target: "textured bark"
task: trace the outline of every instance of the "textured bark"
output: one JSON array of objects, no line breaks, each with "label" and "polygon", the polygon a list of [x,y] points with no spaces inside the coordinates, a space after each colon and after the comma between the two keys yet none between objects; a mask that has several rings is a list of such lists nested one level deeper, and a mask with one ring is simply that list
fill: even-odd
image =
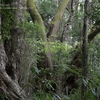
[{"label": "textured bark", "polygon": [[[25,94],[21,87],[19,86],[19,82],[18,82],[20,75],[21,62],[22,48],[23,35],[23,31],[22,27],[19,27],[23,25],[24,17],[23,15],[25,10],[25,8],[24,10],[26,0],[14,0],[14,2],[5,1],[3,4],[4,7],[2,8],[1,12],[3,12],[1,16],[1,24],[2,28],[1,30],[2,42],[0,44],[0,76],[1,82],[0,87],[1,97],[3,94],[3,96],[0,100],[9,100],[7,99],[14,100],[25,100]],[[10,28],[6,28],[5,24],[6,25],[10,26],[8,27]],[[5,33],[8,32],[9,32],[9,34]],[[6,34],[6,37],[3,37],[5,36]],[[8,35],[9,38],[7,38]],[[23,7],[22,9],[20,8]]]},{"label": "textured bark", "polygon": [[63,15],[66,7],[69,0],[63,0],[61,1],[56,14],[53,19],[51,23],[51,26],[49,31],[47,35],[48,39],[49,37],[51,41],[54,41],[56,39],[58,30],[59,29],[59,25]]},{"label": "textured bark", "polygon": [[42,34],[41,38],[45,41],[47,41],[46,36],[45,27],[42,19],[34,3],[34,0],[27,0],[27,7],[30,14],[33,22],[36,21],[42,28],[42,29],[41,36]]},{"label": "textured bark", "polygon": [[98,27],[94,30],[91,32],[92,33],[88,35],[88,42],[91,42],[97,34],[100,34],[100,26]]},{"label": "textured bark", "polygon": [[[8,61],[8,57],[7,57],[2,41],[0,44],[0,84],[1,82],[0,87],[0,91],[1,93],[0,94],[4,96],[5,99],[7,97],[11,100],[25,100],[25,96],[24,92],[20,86],[19,85],[17,81],[12,79],[7,73],[6,69],[6,65]],[[3,100],[2,97],[0,100]]]}]

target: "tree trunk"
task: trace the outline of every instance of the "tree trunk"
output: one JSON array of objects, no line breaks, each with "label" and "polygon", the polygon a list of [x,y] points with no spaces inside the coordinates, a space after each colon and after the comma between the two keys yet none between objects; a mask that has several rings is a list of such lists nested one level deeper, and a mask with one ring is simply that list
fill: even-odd
[{"label": "tree trunk", "polygon": [[[47,38],[49,38],[50,36],[50,41],[53,41],[57,38],[54,37],[52,38],[53,35],[56,35],[57,32],[59,27],[60,21],[64,13],[66,7],[69,0],[61,0],[60,4],[58,8],[57,12],[52,21],[51,27],[47,35],[47,37],[46,36],[45,25],[44,27],[43,21],[38,11],[35,6],[34,2],[33,1],[35,0],[28,0],[27,5],[28,5],[28,9],[34,23],[35,20],[40,26],[41,24],[42,29],[43,27],[42,37],[41,37],[46,44],[46,45],[43,47],[47,49],[47,54],[46,51],[44,56],[44,54],[40,54],[41,58],[38,62],[41,68],[42,66],[42,68],[46,65],[44,65],[47,61],[48,63],[48,65],[47,66],[52,69],[53,69],[52,62],[51,61],[51,57],[48,44]],[[62,79],[62,75],[58,77],[56,78],[58,79],[53,79],[57,81],[57,84],[60,86],[57,87],[56,93],[61,96],[62,91],[62,83],[61,85]],[[57,88],[59,87],[61,87],[61,88]],[[45,59],[42,59],[43,58]]]},{"label": "tree trunk", "polygon": [[[83,79],[81,79],[87,81],[88,75],[88,47],[87,49],[88,45],[88,26],[89,20],[87,14],[88,16],[89,8],[89,0],[85,0],[84,9],[84,19],[83,32],[83,37],[82,50],[82,73]],[[87,96],[84,94],[87,94],[87,84],[83,84],[85,83],[82,81],[81,94],[81,100],[86,100],[85,96]]]},{"label": "tree trunk", "polygon": [[61,1],[56,14],[53,19],[51,23],[51,26],[49,31],[47,35],[48,38],[50,38],[50,41],[55,41],[57,36],[57,34],[59,27],[60,22],[64,13],[66,7],[69,0],[61,0]]},{"label": "tree trunk", "polygon": [[0,44],[0,76],[1,81],[0,88],[1,86],[0,90],[2,99],[0,99],[1,100],[3,100],[3,98],[7,100],[9,99],[12,100],[25,100],[25,94],[21,87],[19,85],[20,71],[21,65],[22,55],[22,51],[23,33],[23,27],[22,29],[24,18],[23,12],[26,10],[24,9],[26,1],[24,0],[14,0],[14,2],[8,1],[2,2],[3,7],[2,8],[1,13],[2,11],[1,20],[1,30],[2,42]]},{"label": "tree trunk", "polygon": [[40,26],[42,29],[41,34],[40,38],[41,37],[40,39],[44,41],[42,42],[45,42],[45,45],[42,45],[43,48],[41,49],[47,50],[43,53],[38,55],[41,57],[40,61],[39,59],[37,63],[38,68],[42,68],[40,67],[45,68],[50,68],[52,71],[53,68],[51,56],[48,43],[47,41],[45,27],[42,19],[37,9],[36,8],[35,3],[34,5],[34,0],[27,0],[27,4],[28,10],[30,14],[33,21],[33,22],[36,21]]}]

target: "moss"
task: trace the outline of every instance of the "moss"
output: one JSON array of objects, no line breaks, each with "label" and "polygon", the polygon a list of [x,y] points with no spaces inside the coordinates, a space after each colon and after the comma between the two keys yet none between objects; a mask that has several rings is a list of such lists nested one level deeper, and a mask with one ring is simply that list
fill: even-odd
[{"label": "moss", "polygon": [[[41,38],[43,41],[44,42],[47,44],[43,45],[43,49],[44,47],[48,52],[45,51],[44,57],[48,60],[47,61],[48,65],[45,67],[50,66],[48,67],[52,69],[52,66],[51,57],[49,53],[49,51],[50,53],[49,48],[46,36],[45,27],[42,19],[34,3],[34,0],[27,0],[27,4],[29,12],[32,18],[33,22],[37,22],[40,26],[42,29],[41,34]],[[41,55],[41,54],[40,53],[40,55]],[[41,62],[41,61],[40,60],[40,62]]]},{"label": "moss", "polygon": [[61,19],[65,9],[67,4],[69,0],[62,0],[59,6],[56,14],[53,20],[53,23],[55,23],[59,20]]},{"label": "moss", "polygon": [[34,3],[34,0],[27,0],[27,4],[29,12],[32,18],[33,22],[35,21],[36,22],[41,26],[42,30],[41,35],[43,36],[41,38],[46,41],[46,33],[45,35],[46,31],[45,33],[45,27],[42,19]]}]

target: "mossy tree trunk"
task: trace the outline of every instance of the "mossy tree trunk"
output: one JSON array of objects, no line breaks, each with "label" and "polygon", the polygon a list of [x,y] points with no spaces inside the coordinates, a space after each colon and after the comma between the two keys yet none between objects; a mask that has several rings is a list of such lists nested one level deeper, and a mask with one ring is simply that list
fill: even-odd
[{"label": "mossy tree trunk", "polygon": [[46,68],[50,68],[52,71],[53,68],[52,63],[51,56],[48,43],[46,36],[46,33],[44,24],[42,19],[37,9],[36,8],[35,3],[34,5],[34,0],[27,0],[27,4],[28,10],[30,14],[33,21],[33,22],[37,22],[40,26],[42,28],[41,35],[42,36],[40,36],[43,41],[44,43],[45,41],[45,46],[44,44],[42,49],[43,49],[47,50],[43,53],[45,54],[40,54],[38,55],[42,57],[39,58],[41,58],[37,63],[39,64],[37,65],[40,69],[40,67]]},{"label": "mossy tree trunk", "polygon": [[[33,21],[34,23],[36,21],[40,26],[41,24],[42,29],[43,29],[42,33],[42,37],[41,37],[44,42],[46,42],[46,46],[45,44],[44,48],[47,48],[47,53],[45,52],[46,53],[42,55],[41,58],[42,58],[43,55],[45,55],[45,60],[46,59],[45,61],[41,59],[39,59],[42,60],[38,62],[43,65],[40,67],[44,67],[44,65],[47,61],[48,63],[48,65],[47,66],[51,69],[53,69],[50,52],[49,49],[48,43],[47,39],[49,38],[49,41],[53,41],[53,39],[56,40],[55,36],[53,35],[57,35],[57,32],[59,28],[60,20],[61,20],[64,13],[66,7],[69,0],[61,0],[61,1],[55,16],[54,17],[51,24],[51,27],[47,35],[46,34],[45,27],[42,19],[37,9],[36,8],[35,3],[34,5],[34,0],[28,0],[27,3],[28,9],[30,14]],[[60,95],[62,91],[62,88],[57,88],[57,91],[55,91],[59,94],[57,95]],[[61,79],[57,79],[57,84],[60,85],[59,87],[61,87],[61,81],[63,79],[59,78]]]},{"label": "mossy tree trunk", "polygon": [[[25,94],[23,90],[20,86],[19,84],[20,72],[21,65],[22,55],[22,50],[23,34],[24,31],[23,30],[24,12],[25,11],[24,7],[25,7],[26,0],[18,0],[10,1],[12,0],[6,1],[2,0],[1,19],[1,32],[0,36],[2,37],[0,40],[0,97],[1,95],[0,100],[24,100],[26,99]],[[23,9],[19,8],[22,7],[23,7]]]},{"label": "mossy tree trunk", "polygon": [[57,34],[59,30],[60,20],[61,22],[62,17],[67,6],[69,0],[61,0],[58,8],[56,14],[51,22],[51,24],[49,32],[48,32],[47,36],[50,40],[51,41],[55,41],[57,37],[58,34]]},{"label": "mossy tree trunk", "polygon": [[[81,80],[85,79],[83,80],[87,81],[88,75],[88,29],[89,19],[87,15],[88,15],[89,9],[89,0],[85,0],[84,9],[84,18],[83,31],[83,37],[82,50],[82,73],[83,79]],[[86,100],[86,94],[88,93],[87,88],[87,83],[85,86],[84,82],[82,82],[81,93],[82,91],[81,96],[81,100]]]}]

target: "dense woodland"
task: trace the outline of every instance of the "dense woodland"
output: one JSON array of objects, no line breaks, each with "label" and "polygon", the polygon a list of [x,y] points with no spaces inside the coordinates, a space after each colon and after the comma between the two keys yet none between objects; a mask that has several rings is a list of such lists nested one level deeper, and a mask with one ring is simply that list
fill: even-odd
[{"label": "dense woodland", "polygon": [[100,0],[0,0],[0,59],[0,100],[100,100],[100,42]]}]

